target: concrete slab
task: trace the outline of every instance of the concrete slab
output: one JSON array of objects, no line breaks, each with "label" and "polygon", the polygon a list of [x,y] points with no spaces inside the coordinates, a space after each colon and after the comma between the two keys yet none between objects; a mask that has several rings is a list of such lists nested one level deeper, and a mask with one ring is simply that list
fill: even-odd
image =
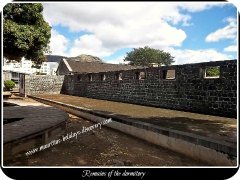
[{"label": "concrete slab", "polygon": [[48,106],[15,106],[13,107],[4,107],[3,110],[3,118],[6,119],[22,118],[22,120],[6,124],[3,127],[3,140],[4,144],[7,143],[18,140],[37,133],[41,132],[50,128],[58,125],[66,121],[69,115],[65,112],[56,108]]}]

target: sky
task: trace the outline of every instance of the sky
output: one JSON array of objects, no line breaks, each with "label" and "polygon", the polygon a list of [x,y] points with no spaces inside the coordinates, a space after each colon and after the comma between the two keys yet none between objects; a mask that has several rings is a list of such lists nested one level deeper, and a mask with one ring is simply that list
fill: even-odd
[{"label": "sky", "polygon": [[124,63],[123,58],[134,48],[148,46],[152,48],[163,50],[170,53],[174,58],[176,64],[196,63],[201,62],[224,60],[237,58],[237,8],[231,3],[215,2],[211,3],[199,2],[192,3],[184,2],[176,2],[172,3],[168,2],[83,2],[67,3],[61,2],[59,3],[43,3],[44,8],[43,13],[45,20],[49,23],[52,28],[52,34],[50,42],[50,48],[53,55],[59,55],[71,57],[83,54],[88,54],[99,57],[105,62],[110,63]]}]

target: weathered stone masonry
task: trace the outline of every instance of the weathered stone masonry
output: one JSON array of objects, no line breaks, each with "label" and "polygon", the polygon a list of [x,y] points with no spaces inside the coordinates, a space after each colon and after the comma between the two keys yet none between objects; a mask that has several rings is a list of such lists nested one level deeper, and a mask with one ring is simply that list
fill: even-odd
[{"label": "weathered stone masonry", "polygon": [[20,77],[20,93],[23,95],[43,94],[60,94],[62,88],[64,77],[65,76],[57,76],[45,75],[41,76],[37,75],[25,75],[21,74]]},{"label": "weathered stone masonry", "polygon": [[[78,96],[117,101],[166,108],[210,114],[231,117],[236,117],[237,99],[237,60],[229,60],[227,61],[222,61],[192,64],[157,67],[148,68],[115,72],[96,73],[90,74],[68,75],[64,77],[64,81],[61,93]],[[213,66],[220,66],[220,78],[204,78],[204,73],[206,68]],[[175,69],[175,79],[164,79],[164,72],[171,69]],[[145,80],[140,80],[136,78],[136,73],[144,71],[146,76]],[[117,73],[122,73],[122,80],[116,80]],[[106,79],[103,82],[103,77],[105,75]]]}]

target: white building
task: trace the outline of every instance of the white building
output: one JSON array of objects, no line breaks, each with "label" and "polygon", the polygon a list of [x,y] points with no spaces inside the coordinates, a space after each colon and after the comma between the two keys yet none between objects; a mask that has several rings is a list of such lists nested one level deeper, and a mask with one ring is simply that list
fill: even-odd
[{"label": "white building", "polygon": [[43,62],[40,69],[40,73],[48,75],[56,75],[56,71],[58,66],[58,63],[56,62]]},{"label": "white building", "polygon": [[30,60],[26,60],[25,58],[21,58],[23,59],[19,62],[15,61],[15,60],[8,62],[5,63],[3,67],[3,70],[6,71],[11,71],[21,73],[32,74],[36,73],[36,68],[32,68],[32,61]]},{"label": "white building", "polygon": [[12,60],[14,61],[9,62],[8,64],[6,61],[3,67],[3,70],[15,70],[13,69],[18,70],[20,70],[20,63],[16,61]]},{"label": "white building", "polygon": [[18,73],[31,74],[37,74],[39,73],[49,75],[56,75],[56,71],[58,66],[58,63],[56,62],[43,62],[40,68],[41,69],[34,68],[32,67],[33,63],[31,60],[26,60],[25,58],[21,58],[23,59],[19,62],[13,60],[9,62],[5,62],[3,67],[3,71],[14,72]]},{"label": "white building", "polygon": [[21,68],[24,73],[32,74],[36,72],[36,69],[34,68],[32,68],[32,61],[30,60],[22,59],[21,62]]},{"label": "white building", "polygon": [[21,73],[28,74],[32,74],[36,72],[36,69],[34,68],[32,68],[32,62],[29,60],[24,59],[26,58],[21,58],[23,59],[19,62],[18,62],[14,60],[8,62],[5,58],[5,61],[3,67],[3,81],[7,80],[11,80],[15,82],[16,84],[16,88],[18,88],[19,82],[19,74]]}]

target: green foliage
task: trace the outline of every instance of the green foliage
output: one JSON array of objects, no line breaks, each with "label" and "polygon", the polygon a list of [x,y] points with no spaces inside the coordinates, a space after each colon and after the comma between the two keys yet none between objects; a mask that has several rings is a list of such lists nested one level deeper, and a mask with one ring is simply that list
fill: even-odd
[{"label": "green foliage", "polygon": [[152,63],[155,63],[159,65],[169,65],[173,63],[174,61],[173,62],[174,57],[171,56],[171,54],[162,50],[156,49],[151,48],[147,46],[143,47],[145,48],[134,48],[133,51],[127,53],[127,55],[124,60],[125,61],[129,61],[130,63],[128,64],[132,65],[136,65],[149,66],[151,62]]},{"label": "green foliage", "polygon": [[206,68],[206,77],[216,77],[220,75],[220,67],[218,66],[213,66],[215,67],[210,67]]},{"label": "green foliage", "polygon": [[42,4],[38,3],[23,3],[25,4],[17,3],[9,3],[4,7],[3,12],[3,53],[4,57],[10,60],[15,60],[20,61],[23,56],[27,59],[30,59],[38,64],[39,64],[45,60],[44,53],[49,52],[49,45],[51,34],[51,28],[47,22],[45,22],[42,14],[43,8]]},{"label": "green foliage", "polygon": [[10,80],[6,80],[5,82],[4,80],[4,85],[6,89],[7,91],[8,89],[8,91],[13,89],[15,86],[15,82],[14,82]]}]

